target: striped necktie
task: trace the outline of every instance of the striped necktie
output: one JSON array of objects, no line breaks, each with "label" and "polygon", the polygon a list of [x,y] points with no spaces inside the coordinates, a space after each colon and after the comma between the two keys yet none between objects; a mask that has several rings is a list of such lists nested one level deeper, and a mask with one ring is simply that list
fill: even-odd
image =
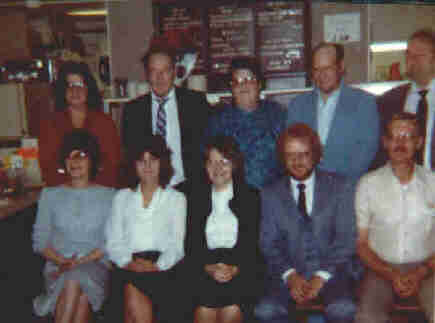
[{"label": "striped necktie", "polygon": [[157,114],[156,129],[156,134],[161,135],[165,140],[166,138],[166,112],[164,108],[164,106],[168,100],[168,98],[167,97],[163,98],[157,97],[157,101],[159,105],[158,108]]}]

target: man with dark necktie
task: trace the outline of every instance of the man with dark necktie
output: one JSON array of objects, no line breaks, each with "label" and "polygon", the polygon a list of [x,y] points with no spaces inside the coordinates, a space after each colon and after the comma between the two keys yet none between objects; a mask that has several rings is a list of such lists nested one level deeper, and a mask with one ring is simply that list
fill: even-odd
[{"label": "man with dark necktie", "polygon": [[[386,122],[391,119],[392,115],[398,112],[403,111],[416,114],[422,132],[423,142],[423,149],[416,155],[416,163],[422,165],[429,169],[435,169],[435,140],[434,138],[435,114],[435,33],[429,29],[422,29],[413,33],[409,39],[406,54],[406,73],[411,82],[392,89],[381,96],[377,101],[382,122],[384,128]],[[371,168],[373,169],[385,164],[387,157],[382,146]]]},{"label": "man with dark necktie", "polygon": [[210,112],[210,108],[204,94],[174,85],[176,74],[176,55],[171,49],[159,46],[150,48],[143,60],[146,76],[151,88],[151,92],[126,104],[122,119],[122,142],[127,153],[132,151],[144,138],[152,134],[158,134],[165,138],[166,142],[172,153],[171,159],[175,172],[169,185],[174,186],[188,179],[192,181],[202,167],[201,160],[200,143]]},{"label": "man with dark necktie", "polygon": [[322,156],[322,147],[318,135],[306,124],[296,123],[282,132],[277,142],[277,152],[288,174],[271,185],[264,188],[262,192],[262,217],[260,231],[260,246],[266,260],[270,280],[268,292],[255,309],[255,316],[262,322],[292,322],[293,316],[290,309],[297,304],[306,304],[318,299],[324,304],[326,321],[337,323],[352,322],[356,309],[352,299],[352,280],[348,266],[355,254],[356,230],[353,198],[354,190],[353,182],[339,175],[319,170],[317,166]]}]

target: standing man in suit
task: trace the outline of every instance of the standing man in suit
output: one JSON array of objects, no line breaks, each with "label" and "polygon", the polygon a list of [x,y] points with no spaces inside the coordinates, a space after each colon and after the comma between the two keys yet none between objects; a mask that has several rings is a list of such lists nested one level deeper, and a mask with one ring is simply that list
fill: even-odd
[{"label": "standing man in suit", "polygon": [[277,150],[288,175],[262,190],[262,217],[260,229],[260,247],[265,257],[270,279],[269,289],[265,296],[256,307],[255,314],[260,321],[266,323],[291,322],[292,314],[289,307],[310,302],[320,297],[326,307],[325,314],[327,322],[341,323],[352,322],[356,309],[352,299],[351,279],[346,267],[355,252],[356,235],[353,196],[354,191],[352,183],[337,174],[321,171],[317,167],[322,155],[322,147],[318,136],[307,124],[296,123],[282,132],[277,143]]},{"label": "standing man in suit", "polygon": [[405,299],[411,296],[416,296],[428,319],[433,323],[433,271],[435,263],[434,245],[435,241],[435,173],[415,163],[417,152],[422,148],[423,138],[416,115],[406,112],[401,112],[394,115],[388,123],[382,139],[389,161],[385,166],[368,173],[361,178],[357,186],[355,203],[356,209],[358,233],[358,254],[368,269],[361,288],[359,309],[356,322],[361,323],[380,323],[389,322],[389,315],[395,298]]},{"label": "standing man in suit", "polygon": [[302,122],[307,124],[318,133],[324,148],[323,158],[318,167],[324,170],[338,173],[356,178],[366,172],[378,149],[379,135],[379,118],[375,101],[373,96],[361,90],[352,88],[344,84],[343,77],[345,72],[344,61],[344,49],[342,45],[334,43],[321,43],[313,49],[312,70],[312,76],[315,86],[312,91],[302,94],[291,100],[288,109],[287,124],[290,125],[295,122]]},{"label": "standing man in suit", "polygon": [[169,185],[174,186],[188,179],[193,181],[201,168],[200,141],[206,126],[210,109],[204,94],[175,86],[174,82],[176,75],[175,62],[175,55],[169,48],[155,47],[150,49],[143,59],[145,71],[151,90],[149,94],[139,97],[126,105],[122,116],[122,141],[127,153],[133,150],[136,144],[151,134],[159,134],[163,136],[172,152],[171,158],[175,173]]},{"label": "standing man in suit", "polygon": [[[419,120],[419,124],[423,131],[423,148],[417,156],[417,163],[423,165],[429,169],[435,169],[435,142],[434,135],[435,123],[434,119],[435,113],[435,33],[429,29],[422,29],[413,33],[409,39],[406,54],[406,72],[411,82],[394,88],[382,95],[377,101],[383,126],[397,112],[404,111],[416,114]],[[374,163],[371,168],[376,168],[386,163],[387,157],[384,150],[380,150]]]}]

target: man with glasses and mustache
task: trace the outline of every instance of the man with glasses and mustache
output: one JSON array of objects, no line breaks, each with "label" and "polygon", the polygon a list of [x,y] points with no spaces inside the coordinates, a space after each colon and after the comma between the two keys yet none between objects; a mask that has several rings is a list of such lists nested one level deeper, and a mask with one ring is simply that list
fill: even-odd
[{"label": "man with glasses and mustache", "polygon": [[219,112],[210,119],[206,132],[205,142],[209,138],[219,135],[231,136],[236,140],[245,157],[245,170],[246,182],[253,187],[261,188],[267,183],[271,182],[279,177],[281,173],[275,151],[275,142],[284,125],[285,117],[285,111],[275,102],[267,100],[260,100],[260,93],[262,82],[262,75],[260,67],[255,58],[251,57],[238,57],[232,60],[230,69],[231,75],[231,86],[233,98],[232,103],[223,107]]},{"label": "man with glasses and mustache", "polygon": [[321,43],[313,49],[312,62],[312,78],[315,86],[312,91],[300,95],[290,101],[288,109],[287,124],[290,125],[295,122],[302,122],[307,124],[313,129],[317,131],[324,147],[324,155],[319,165],[320,168],[326,170],[357,178],[367,171],[378,149],[379,137],[379,118],[375,101],[373,96],[361,90],[352,88],[344,84],[343,77],[345,73],[344,58],[344,49],[342,45],[334,43]]},{"label": "man with glasses and mustache", "polygon": [[435,239],[434,225],[435,215],[435,174],[416,163],[416,157],[423,144],[423,137],[416,115],[406,112],[394,114],[387,124],[382,138],[383,146],[389,159],[386,165],[363,176],[358,183],[355,202],[358,233],[357,250],[361,259],[368,269],[361,287],[359,310],[356,319],[356,323],[379,323],[390,322],[389,314],[395,299],[405,299],[416,296],[428,319],[433,323],[433,271],[435,263],[434,243]]}]

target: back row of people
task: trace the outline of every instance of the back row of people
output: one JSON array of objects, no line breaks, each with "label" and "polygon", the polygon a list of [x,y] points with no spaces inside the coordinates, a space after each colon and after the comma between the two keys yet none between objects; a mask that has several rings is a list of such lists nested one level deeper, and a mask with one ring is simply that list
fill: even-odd
[{"label": "back row of people", "polygon": [[[285,126],[284,120],[290,120],[289,124],[304,122],[317,131],[325,148],[323,158],[319,160],[319,168],[347,175],[355,179],[365,172],[377,151],[376,163],[386,159],[378,148],[380,124],[374,98],[363,91],[351,89],[343,84],[344,65],[341,46],[333,44],[320,44],[313,52],[313,79],[316,86],[313,91],[295,98],[286,113],[267,101],[259,101],[261,75],[249,60],[234,61],[231,83],[234,97],[234,107],[228,107],[210,118],[207,104],[203,96],[190,90],[174,89],[173,82],[175,74],[173,55],[163,49],[152,49],[144,61],[152,93],[127,105],[123,118],[122,129],[124,145],[129,153],[135,152],[137,145],[154,133],[161,135],[173,152],[175,175],[170,185],[177,185],[182,191],[186,178],[196,182],[201,166],[201,150],[205,149],[204,133],[206,138],[223,133],[234,137],[245,154],[250,156],[244,164],[249,184],[258,188],[265,187],[267,183],[278,181],[287,167],[280,168],[275,153],[275,143]],[[420,127],[427,130],[422,132],[424,152],[417,160],[430,167],[433,121],[431,88],[435,73],[434,52],[434,35],[427,31],[418,31],[410,39],[407,54],[407,67],[409,75],[414,83],[410,88],[407,103],[404,109],[411,112],[427,111],[421,114],[417,113]],[[85,108],[89,103],[87,82],[83,77],[78,80],[70,79],[65,82],[64,113],[68,117],[73,128],[85,128],[89,115]],[[321,286],[319,277],[324,279],[323,284],[334,277],[326,270],[327,275],[314,275],[314,283],[319,291]],[[421,100],[411,100],[412,94],[422,88],[428,88],[429,94],[423,95]],[[302,230],[305,241],[311,241],[310,225],[305,225]],[[309,279],[305,277],[297,282],[308,291]],[[287,282],[297,268],[293,268],[282,278]],[[380,116],[386,116],[390,108],[380,110]],[[51,138],[61,138],[55,132],[51,132]],[[54,149],[50,152],[52,161],[55,154]],[[310,252],[316,248],[308,243]],[[106,166],[96,174],[111,168]],[[50,171],[57,171],[57,167],[51,167]],[[310,194],[307,190],[309,210]],[[347,305],[350,314],[352,306]],[[106,146],[111,148],[110,141]]]}]

